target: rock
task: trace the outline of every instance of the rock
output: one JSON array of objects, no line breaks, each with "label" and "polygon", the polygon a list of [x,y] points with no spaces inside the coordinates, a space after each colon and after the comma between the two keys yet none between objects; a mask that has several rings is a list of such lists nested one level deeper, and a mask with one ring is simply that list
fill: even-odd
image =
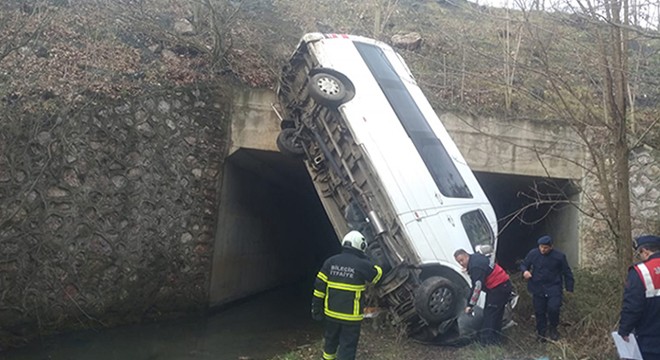
[{"label": "rock", "polygon": [[421,45],[422,39],[421,35],[416,32],[412,32],[407,34],[399,34],[392,36],[391,41],[393,46],[395,47],[412,51],[419,49]]},{"label": "rock", "polygon": [[116,176],[112,177],[112,182],[116,188],[122,188],[126,185],[127,181],[127,179],[123,176],[117,175],[119,176]]},{"label": "rock", "polygon": [[64,172],[63,177],[64,181],[71,187],[76,188],[80,186],[81,184],[78,175],[75,170],[71,169],[69,169]]},{"label": "rock", "polygon": [[162,113],[169,113],[171,107],[169,103],[163,100],[161,100],[158,105],[158,110]]},{"label": "rock", "polygon": [[137,127],[137,129],[140,133],[146,137],[152,137],[155,135],[155,131],[153,129],[150,124],[145,122],[146,123],[139,124]]},{"label": "rock", "polygon": [[191,145],[195,145],[197,143],[197,139],[195,137],[191,136],[187,136],[183,138],[185,139],[184,140],[187,144]]},{"label": "rock", "polygon": [[177,34],[182,35],[194,35],[195,33],[193,25],[187,20],[187,19],[184,18],[177,20],[174,25],[174,30]]},{"label": "rock", "polygon": [[136,180],[140,178],[141,177],[143,172],[142,171],[140,168],[132,168],[128,171],[127,175],[128,179],[132,180]]},{"label": "rock", "polygon": [[49,51],[46,47],[42,46],[39,46],[35,51],[35,55],[40,58],[48,58],[49,56]]},{"label": "rock", "polygon": [[182,234],[180,238],[181,243],[185,243],[183,244],[190,242],[193,238],[192,234],[191,234],[187,232],[183,234]]},{"label": "rock", "polygon": [[69,192],[65,190],[57,187],[50,187],[47,192],[47,196],[51,198],[59,198],[63,197],[68,196]]},{"label": "rock", "polygon": [[178,60],[178,58],[176,54],[173,51],[166,49],[161,52],[162,57],[167,60]]}]

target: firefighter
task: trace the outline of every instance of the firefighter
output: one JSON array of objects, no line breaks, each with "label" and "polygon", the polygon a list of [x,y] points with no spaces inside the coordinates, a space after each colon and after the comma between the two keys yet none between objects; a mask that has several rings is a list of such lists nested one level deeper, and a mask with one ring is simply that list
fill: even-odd
[{"label": "firefighter", "polygon": [[510,298],[512,289],[512,285],[508,275],[497,263],[491,262],[489,258],[479,253],[469,254],[463,249],[459,249],[454,253],[454,257],[459,264],[468,272],[472,282],[472,289],[465,312],[470,314],[477,303],[481,290],[486,292],[486,301],[483,318],[483,323],[480,332],[480,342],[485,345],[497,344],[501,341],[502,319],[504,314],[505,306]]},{"label": "firefighter", "polygon": [[647,235],[636,238],[636,255],[643,261],[630,267],[625,285],[622,305],[621,316],[618,333],[625,341],[629,341],[629,335],[634,331],[643,360],[660,360],[660,236]]},{"label": "firefighter", "polygon": [[542,342],[546,340],[546,333],[551,340],[559,340],[559,334],[557,328],[559,320],[564,288],[569,292],[573,292],[574,286],[574,280],[572,272],[565,255],[560,251],[553,249],[553,242],[551,236],[545,235],[537,240],[538,247],[530,251],[521,264],[520,269],[523,274],[524,279],[528,281],[528,289],[532,296],[536,320],[537,340]]},{"label": "firefighter", "polygon": [[369,260],[364,252],[367,247],[367,242],[364,236],[358,231],[351,231],[344,236],[342,243],[342,252],[327,259],[318,273],[315,281],[312,304],[312,317],[316,320],[324,320],[324,340],[323,359],[351,360],[355,359],[360,333],[361,322],[363,317],[364,298],[363,294],[367,284],[375,284],[381,279],[382,269]]}]

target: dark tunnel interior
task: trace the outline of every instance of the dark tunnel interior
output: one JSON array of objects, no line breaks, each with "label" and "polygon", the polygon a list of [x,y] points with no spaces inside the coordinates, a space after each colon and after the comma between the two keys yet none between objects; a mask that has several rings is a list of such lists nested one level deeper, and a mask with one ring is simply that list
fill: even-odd
[{"label": "dark tunnel interior", "polygon": [[567,201],[578,195],[577,191],[571,181],[564,179],[554,179],[514,175],[479,172],[474,173],[494,208],[498,221],[498,229],[499,233],[497,255],[498,263],[510,272],[518,271],[518,264],[532,248],[536,247],[536,240],[543,235],[550,235],[556,240],[560,237],[564,243],[562,249],[567,250],[567,255],[575,261],[577,256],[575,240],[572,236],[577,230],[575,210]]},{"label": "dark tunnel interior", "polygon": [[210,292],[210,306],[218,306],[280,286],[298,283],[311,289],[315,275],[325,259],[340,250],[339,242],[318,198],[308,174],[302,161],[288,158],[277,152],[241,149],[229,156],[224,170]]}]

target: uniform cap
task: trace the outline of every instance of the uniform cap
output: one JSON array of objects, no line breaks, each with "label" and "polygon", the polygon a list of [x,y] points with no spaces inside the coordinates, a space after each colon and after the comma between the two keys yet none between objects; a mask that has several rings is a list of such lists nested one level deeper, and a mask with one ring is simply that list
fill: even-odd
[{"label": "uniform cap", "polygon": [[546,235],[544,235],[537,240],[538,245],[552,245],[552,239],[550,236]]},{"label": "uniform cap", "polygon": [[656,245],[660,245],[660,237],[652,235],[645,235],[637,238],[635,242],[635,249],[638,249],[640,246],[645,245],[653,244]]}]

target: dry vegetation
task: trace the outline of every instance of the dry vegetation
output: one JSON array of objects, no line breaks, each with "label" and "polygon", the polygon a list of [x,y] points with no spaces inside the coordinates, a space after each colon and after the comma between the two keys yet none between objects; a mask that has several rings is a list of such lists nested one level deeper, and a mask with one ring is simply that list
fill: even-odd
[{"label": "dry vegetation", "polygon": [[[370,320],[365,321],[357,357],[364,360],[381,359],[387,360],[410,359],[429,360],[446,359],[475,360],[531,360],[546,357],[550,359],[577,360],[617,359],[611,338],[610,333],[616,326],[621,293],[615,286],[603,286],[617,281],[616,274],[595,274],[579,270],[576,274],[576,292],[566,296],[562,310],[560,332],[563,336],[559,341],[542,344],[535,341],[533,310],[530,298],[521,279],[517,275],[513,277],[515,285],[521,295],[514,317],[517,325],[505,330],[505,340],[502,346],[483,347],[475,343],[459,348],[422,345],[405,338],[396,330],[384,325],[377,326]],[[320,340],[316,343],[304,346],[271,360],[308,360],[317,359],[323,342]]]},{"label": "dry vegetation", "polygon": [[[362,34],[388,42],[392,35],[416,31],[423,36],[423,45],[419,51],[400,51],[409,63],[430,100],[438,107],[485,115],[532,118],[558,117],[551,109],[554,100],[542,62],[547,61],[554,74],[575,87],[575,101],[585,100],[597,105],[602,102],[602,85],[595,70],[597,52],[591,30],[598,26],[578,15],[510,12],[477,6],[467,2],[448,3],[408,0],[337,1],[332,2],[313,0],[302,2],[285,0],[259,1],[189,0],[185,1],[147,0],[142,1],[44,0],[32,2],[39,5],[24,6],[27,2],[16,0],[1,3],[0,37],[16,41],[16,30],[33,36],[16,42],[12,52],[0,61],[0,97],[14,101],[19,97],[75,99],[87,93],[115,97],[168,84],[188,84],[201,81],[234,79],[251,87],[273,87],[282,64],[302,33],[313,31]],[[660,96],[658,41],[650,36],[633,36],[631,71],[640,133],[647,129]],[[174,22],[186,18],[194,27],[194,35],[174,32]]]}]

